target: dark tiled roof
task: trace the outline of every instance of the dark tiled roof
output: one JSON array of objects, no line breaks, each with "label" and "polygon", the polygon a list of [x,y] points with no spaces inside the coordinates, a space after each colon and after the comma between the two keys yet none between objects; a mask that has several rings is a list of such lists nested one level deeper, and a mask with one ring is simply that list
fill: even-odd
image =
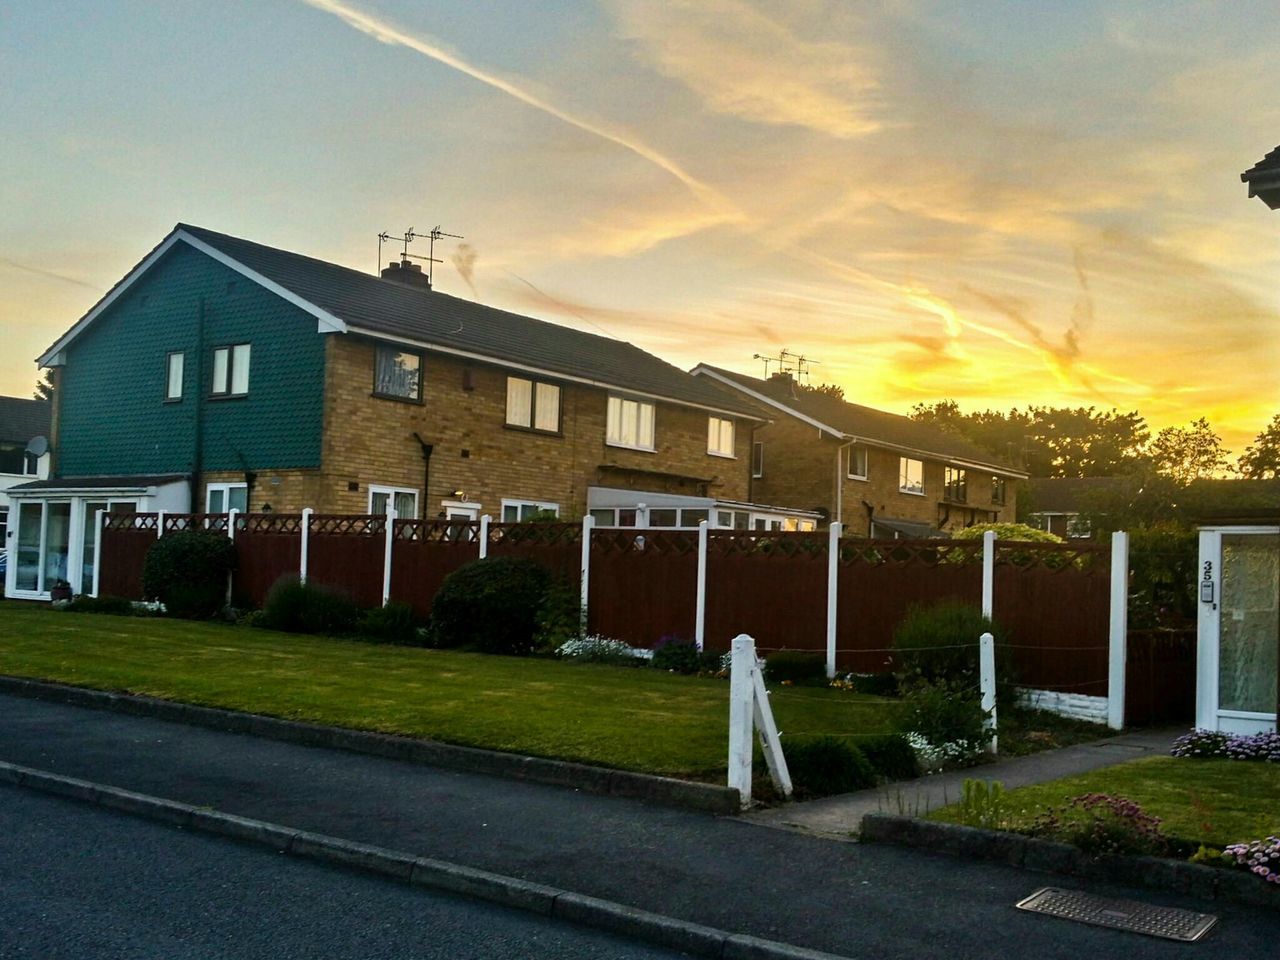
[{"label": "dark tiled roof", "polygon": [[0,397],[0,440],[25,444],[35,436],[48,436],[51,425],[51,404],[47,401],[13,397]]},{"label": "dark tiled roof", "polygon": [[9,488],[13,491],[103,489],[151,487],[186,480],[187,476],[179,474],[167,475],[136,475],[114,476],[70,477],[33,481]]},{"label": "dark tiled roof", "polygon": [[467,352],[500,362],[506,361],[633,391],[751,416],[756,410],[737,397],[628,343],[508,312],[431,290],[416,288],[342,266],[181,223],[178,228],[359,330]]},{"label": "dark tiled roof", "polygon": [[[781,378],[764,380],[703,364],[701,368],[712,372],[781,404],[796,412],[850,436],[869,442],[907,448],[942,459],[953,459],[979,464],[1014,473],[1022,472],[965,439],[903,416],[879,410],[818,393],[797,389],[792,382]],[[770,410],[769,405],[761,405],[761,409]]]},{"label": "dark tiled roof", "polygon": [[1267,154],[1252,167],[1241,174],[1242,181],[1247,183],[1257,178],[1261,175],[1280,173],[1280,145]]},{"label": "dark tiled roof", "polygon": [[1083,500],[1088,494],[1121,488],[1127,485],[1140,486],[1135,477],[1116,477],[1052,478],[1032,478],[1028,482],[1030,513],[1080,513],[1083,506]]}]

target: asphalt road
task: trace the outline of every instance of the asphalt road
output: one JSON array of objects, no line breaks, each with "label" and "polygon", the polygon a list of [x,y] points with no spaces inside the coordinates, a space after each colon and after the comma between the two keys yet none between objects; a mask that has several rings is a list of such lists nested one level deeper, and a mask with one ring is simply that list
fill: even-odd
[{"label": "asphalt road", "polygon": [[290,958],[422,958],[535,958],[664,960],[677,954],[518,911],[430,892],[32,792],[0,786],[0,957],[80,960],[216,958],[283,960]]}]

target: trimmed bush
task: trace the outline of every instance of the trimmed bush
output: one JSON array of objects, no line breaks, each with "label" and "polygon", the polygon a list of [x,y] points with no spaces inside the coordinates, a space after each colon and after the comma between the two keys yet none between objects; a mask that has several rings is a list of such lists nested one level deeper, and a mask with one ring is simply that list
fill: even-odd
[{"label": "trimmed bush", "polygon": [[779,683],[784,682],[801,683],[810,682],[827,683],[825,658],[816,654],[799,651],[782,650],[766,656],[767,674],[769,681]]},{"label": "trimmed bush", "polygon": [[110,596],[96,597],[81,595],[68,602],[62,609],[68,612],[85,613],[93,613],[124,616],[130,616],[134,614],[132,601],[123,598]]},{"label": "trimmed bush", "polygon": [[920,768],[916,753],[904,735],[896,734],[885,734],[860,738],[857,742],[858,747],[879,777],[889,781],[914,779],[920,775]]},{"label": "trimmed bush", "polygon": [[189,530],[162,536],[149,548],[144,560],[141,584],[145,595],[160,600],[170,615],[190,619],[209,619],[225,606],[228,577],[235,568],[237,556],[233,542],[224,534],[201,530]]},{"label": "trimmed bush", "polygon": [[326,586],[309,582],[303,583],[295,575],[278,579],[267,595],[260,624],[264,627],[287,632],[340,635],[350,633],[359,621],[360,611],[356,604],[346,595]]},{"label": "trimmed bush", "polygon": [[580,637],[583,620],[580,591],[576,585],[559,579],[549,585],[539,610],[535,646],[540,651],[558,652],[565,644]]},{"label": "trimmed bush", "polygon": [[702,657],[694,642],[682,640],[673,636],[664,636],[654,645],[651,664],[654,668],[684,674],[693,674],[699,671],[702,661]]},{"label": "trimmed bush", "polygon": [[1003,629],[992,620],[983,616],[979,606],[953,599],[926,606],[913,606],[895,628],[893,642],[900,683],[904,685],[920,681],[931,683],[941,681],[970,685],[976,690],[979,683],[979,647],[981,633],[992,632],[996,643],[997,698],[1001,704],[1012,704],[1017,697],[1011,671],[1012,660]]},{"label": "trimmed bush", "polygon": [[801,797],[818,797],[846,793],[874,786],[876,781],[874,770],[860,749],[845,739],[827,736],[783,740],[783,751],[795,791]]},{"label": "trimmed bush", "polygon": [[487,653],[526,656],[534,651],[539,631],[539,622],[550,584],[550,576],[542,566],[522,558],[498,557],[477,560],[458,569],[446,577],[433,602],[428,634],[432,645],[443,648],[465,648]]},{"label": "trimmed bush", "polygon": [[986,532],[993,531],[999,540],[1006,541],[1011,540],[1029,542],[1060,543],[1064,542],[1062,537],[1047,531],[1041,530],[1024,523],[999,522],[978,524],[954,532],[953,539],[961,540],[981,540]]},{"label": "trimmed bush", "polygon": [[886,672],[884,673],[862,674],[851,674],[849,678],[854,692],[870,695],[892,697],[899,695],[899,684],[897,676],[892,673]]},{"label": "trimmed bush", "polygon": [[382,642],[400,645],[420,645],[413,608],[408,604],[400,602],[392,602],[383,607],[369,609],[363,612],[357,630],[361,637]]},{"label": "trimmed bush", "polygon": [[981,754],[990,738],[985,728],[986,715],[982,710],[978,691],[966,683],[940,680],[932,683],[921,681],[904,690],[898,721],[898,728],[917,750],[921,766],[930,771],[943,766],[968,765]]}]

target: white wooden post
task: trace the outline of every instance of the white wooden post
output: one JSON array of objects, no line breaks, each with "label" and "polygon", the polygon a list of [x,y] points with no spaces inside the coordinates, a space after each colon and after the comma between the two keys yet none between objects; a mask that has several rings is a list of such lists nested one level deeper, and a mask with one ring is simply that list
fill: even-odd
[{"label": "white wooden post", "polygon": [[166,513],[166,511],[161,510],[157,512],[157,540],[163,535]]},{"label": "white wooden post", "polygon": [[301,583],[306,584],[308,575],[308,565],[311,519],[314,512],[312,508],[308,507],[303,509],[301,513],[300,532],[301,536],[300,547],[299,579]]},{"label": "white wooden post", "polygon": [[765,686],[763,674],[756,659],[752,672],[753,686],[753,718],[757,727],[762,749],[772,782],[785,798],[792,795],[792,785],[782,748],[779,734],[769,701],[769,693]]},{"label": "white wooden post", "polygon": [[997,752],[998,744],[997,740],[996,683],[994,637],[989,631],[980,636],[980,675],[981,707],[986,715],[985,726],[991,733],[989,752],[993,754]]},{"label": "white wooden post", "polygon": [[104,522],[105,510],[95,510],[94,531],[94,564],[92,578],[92,594],[95,598],[99,596],[100,575],[102,564],[102,535]]},{"label": "white wooden post", "polygon": [[753,747],[752,738],[754,692],[752,674],[755,667],[754,641],[748,635],[742,634],[734,638],[731,645],[728,776],[728,786],[739,791],[742,807],[748,806],[751,800]]},{"label": "white wooden post", "polygon": [[706,584],[708,545],[708,520],[701,520],[698,527],[698,553],[696,585],[695,644],[698,651],[704,650],[705,628]]},{"label": "white wooden post", "polygon": [[990,620],[993,616],[995,544],[997,537],[995,531],[987,530],[983,536],[982,604],[982,615]]},{"label": "white wooden post", "polygon": [[1127,532],[1117,531],[1112,534],[1108,697],[1108,727],[1117,730],[1123,729],[1125,720],[1127,645],[1129,557],[1129,536]]},{"label": "white wooden post", "polygon": [[[227,533],[229,540],[234,544],[235,536],[236,524],[239,512],[237,508],[230,508],[228,512]],[[226,599],[226,604],[229,608],[232,602],[234,572],[229,571],[227,576]]]},{"label": "white wooden post", "polygon": [[478,558],[483,559],[487,558],[489,539],[489,534],[491,519],[490,515],[486,514],[480,517],[479,545],[478,552]]},{"label": "white wooden post", "polygon": [[834,678],[836,670],[837,624],[837,609],[840,541],[842,533],[842,523],[834,520],[829,526],[827,585],[826,634],[826,674],[829,679]]},{"label": "white wooden post", "polygon": [[394,544],[394,529],[396,514],[393,497],[388,497],[388,504],[386,514],[385,525],[384,562],[382,593],[382,607],[387,606],[390,600],[393,542]]},{"label": "white wooden post", "polygon": [[591,540],[595,522],[591,514],[586,514],[582,520],[582,535],[580,569],[580,606],[579,629],[584,636],[588,630],[590,562]]}]

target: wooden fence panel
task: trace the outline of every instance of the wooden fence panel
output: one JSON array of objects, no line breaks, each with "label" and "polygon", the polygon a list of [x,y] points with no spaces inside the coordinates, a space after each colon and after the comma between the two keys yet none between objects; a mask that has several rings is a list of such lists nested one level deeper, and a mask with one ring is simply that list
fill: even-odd
[{"label": "wooden fence panel", "polygon": [[1126,725],[1150,726],[1194,723],[1195,709],[1196,659],[1196,626],[1191,624],[1181,628],[1155,628],[1130,631],[1128,635],[1126,674]]},{"label": "wooden fence panel", "polygon": [[312,515],[308,551],[308,582],[325,585],[346,595],[362,608],[381,607],[382,601],[386,521],[385,515],[366,515],[346,516]]},{"label": "wooden fence panel", "polygon": [[557,580],[576,588],[580,581],[582,524],[578,523],[567,523],[534,521],[522,523],[492,523],[489,527],[488,557],[523,557],[543,565]]},{"label": "wooden fence panel", "polygon": [[158,538],[159,513],[130,513],[126,514],[109,514],[105,516],[102,531],[99,583],[99,595],[143,601],[142,569],[146,553]]},{"label": "wooden fence panel", "polygon": [[594,531],[591,544],[589,632],[623,640],[633,646],[649,648],[664,636],[674,636],[685,641],[694,641],[696,614],[697,532],[676,530],[609,530]]},{"label": "wooden fence panel", "polygon": [[261,609],[272,586],[282,577],[299,574],[301,548],[302,516],[294,514],[248,514],[238,517],[235,538],[237,557],[237,569],[233,579],[233,599],[236,604]]},{"label": "wooden fence panel", "polygon": [[994,581],[994,618],[1005,630],[1012,653],[1012,664],[1016,682],[1021,686],[1095,696],[1107,696],[1109,668],[1110,550],[1106,545],[997,542]]},{"label": "wooden fence panel", "polygon": [[410,604],[417,618],[424,620],[429,616],[433,599],[447,575],[479,557],[479,521],[435,520],[396,520],[394,530],[390,600]]},{"label": "wooden fence panel", "polygon": [[844,539],[841,543],[838,570],[837,670],[878,674],[893,669],[891,653],[894,629],[912,606],[932,604],[947,599],[958,599],[980,606],[982,578],[982,545],[980,541]]},{"label": "wooden fence panel", "polygon": [[756,640],[756,649],[765,654],[784,648],[826,654],[827,561],[829,537],[824,533],[709,531],[706,587],[705,648],[713,650],[728,650],[732,638],[746,632]]}]

